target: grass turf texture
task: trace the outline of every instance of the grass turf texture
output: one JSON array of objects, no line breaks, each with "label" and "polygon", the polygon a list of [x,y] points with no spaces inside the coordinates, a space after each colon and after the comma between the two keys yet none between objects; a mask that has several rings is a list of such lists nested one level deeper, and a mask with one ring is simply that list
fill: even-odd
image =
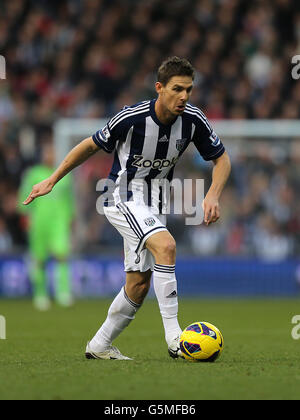
[{"label": "grass turf texture", "polygon": [[195,321],[208,321],[218,326],[224,335],[225,349],[221,357],[214,364],[192,363],[182,360],[174,360],[168,357],[157,301],[147,300],[134,321],[115,342],[124,354],[133,357],[135,361],[110,361],[84,360],[85,344],[94,334],[105,317],[110,301],[106,300],[78,302],[73,308],[67,310],[55,306],[47,313],[36,312],[29,301],[0,301],[0,314],[6,316],[7,328],[7,340],[0,340],[0,399],[46,399],[153,400],[250,399],[300,399],[300,340],[293,340],[291,336],[293,315],[300,314],[299,300],[186,300],[180,299],[180,321],[183,328]]}]

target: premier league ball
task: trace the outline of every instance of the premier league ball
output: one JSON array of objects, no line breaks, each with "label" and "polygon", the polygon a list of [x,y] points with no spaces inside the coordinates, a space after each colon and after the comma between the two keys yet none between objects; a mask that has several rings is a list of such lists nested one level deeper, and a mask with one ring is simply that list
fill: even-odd
[{"label": "premier league ball", "polygon": [[183,358],[190,361],[214,362],[219,357],[223,350],[224,346],[224,340],[222,335],[218,328],[207,322],[195,322],[187,327],[182,333],[180,340],[180,347]]}]

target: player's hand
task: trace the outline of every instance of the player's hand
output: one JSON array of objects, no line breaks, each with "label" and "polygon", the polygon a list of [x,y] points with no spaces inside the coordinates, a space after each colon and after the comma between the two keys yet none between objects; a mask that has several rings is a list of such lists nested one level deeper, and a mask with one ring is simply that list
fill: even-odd
[{"label": "player's hand", "polygon": [[204,213],[204,222],[207,226],[211,223],[213,223],[217,221],[220,217],[220,208],[218,198],[214,195],[208,193],[204,200],[203,201],[202,205]]},{"label": "player's hand", "polygon": [[38,197],[43,196],[51,192],[54,186],[53,182],[49,179],[46,179],[38,184],[34,185],[31,192],[27,198],[23,203],[25,205],[27,205],[31,203],[34,199]]}]

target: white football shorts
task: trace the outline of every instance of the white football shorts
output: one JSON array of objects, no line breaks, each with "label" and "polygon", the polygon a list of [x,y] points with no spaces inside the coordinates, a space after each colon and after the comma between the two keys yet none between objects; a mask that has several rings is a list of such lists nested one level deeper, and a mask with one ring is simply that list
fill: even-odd
[{"label": "white football shorts", "polygon": [[151,210],[151,208],[145,205],[139,205],[132,201],[120,203],[115,206],[104,207],[104,212],[109,222],[116,228],[123,238],[124,244],[124,264],[126,272],[135,271],[145,272],[149,270],[154,271],[155,259],[149,250],[145,248],[145,242],[152,235],[162,231],[167,231],[166,224],[166,215],[155,215]]}]

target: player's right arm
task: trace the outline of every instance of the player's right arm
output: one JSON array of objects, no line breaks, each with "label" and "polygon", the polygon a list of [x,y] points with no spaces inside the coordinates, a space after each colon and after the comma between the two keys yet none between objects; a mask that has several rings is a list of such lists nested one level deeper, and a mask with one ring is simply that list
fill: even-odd
[{"label": "player's right arm", "polygon": [[[18,195],[19,199],[19,203],[21,203],[26,199],[28,192],[32,186],[33,184],[37,182],[36,178],[34,175],[34,169],[32,166],[31,168],[26,170],[23,174],[21,183],[19,189]],[[30,211],[30,209],[25,207],[20,204],[18,206],[18,211],[23,214],[28,214]]]},{"label": "player's right arm", "polygon": [[70,151],[63,161],[55,171],[50,177],[35,185],[33,187],[31,192],[27,198],[22,204],[26,205],[30,204],[34,199],[38,197],[43,196],[51,192],[56,183],[60,180],[66,175],[73,169],[81,164],[98,151],[100,150],[99,146],[95,143],[92,137],[89,137],[81,142]]}]

